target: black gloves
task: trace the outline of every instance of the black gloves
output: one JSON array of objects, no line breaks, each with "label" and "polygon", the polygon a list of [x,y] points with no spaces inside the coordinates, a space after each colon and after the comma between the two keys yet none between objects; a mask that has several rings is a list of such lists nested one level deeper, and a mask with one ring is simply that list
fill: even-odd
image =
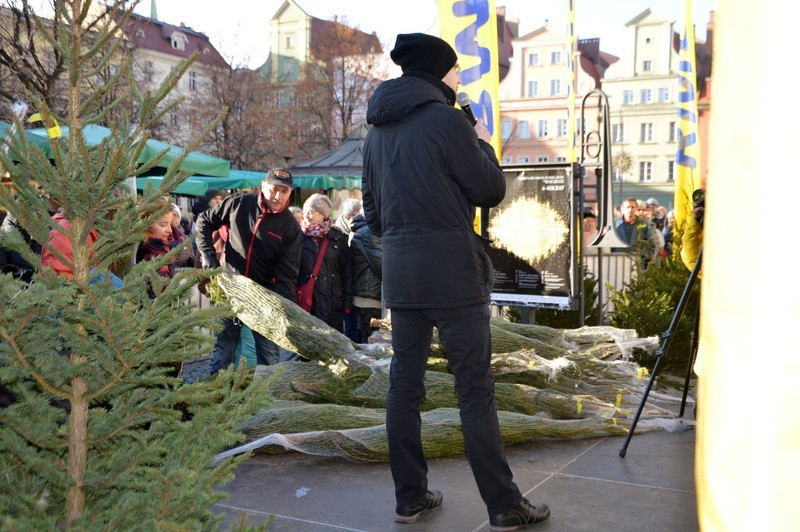
[{"label": "black gloves", "polygon": [[201,257],[201,261],[202,267],[207,269],[220,267],[220,264],[216,257],[216,255],[212,253],[213,254],[203,254]]}]

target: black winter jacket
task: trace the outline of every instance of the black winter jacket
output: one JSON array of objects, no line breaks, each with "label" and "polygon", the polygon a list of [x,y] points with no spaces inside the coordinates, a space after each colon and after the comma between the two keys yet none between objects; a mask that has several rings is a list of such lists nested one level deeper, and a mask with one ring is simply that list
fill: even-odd
[{"label": "black winter jacket", "polygon": [[380,237],[375,236],[369,228],[367,222],[361,214],[353,218],[350,239],[350,251],[352,267],[353,285],[353,292],[354,296],[381,300],[382,262],[382,243]]},{"label": "black winter jacket", "polygon": [[198,217],[196,230],[198,250],[201,255],[214,254],[212,233],[224,225],[229,226],[229,237],[225,247],[225,261],[234,270],[293,302],[297,301],[296,289],[303,235],[295,218],[288,208],[275,212],[265,209],[260,196],[255,194],[242,194],[227,197],[213,208],[205,211]]},{"label": "black winter jacket", "polygon": [[490,145],[480,140],[463,112],[448,104],[445,93],[435,81],[406,74],[399,78],[383,82],[369,101],[367,119],[373,126],[366,137],[362,183],[363,204],[367,222],[374,233],[383,239],[383,295],[387,308],[451,308],[488,302],[493,282],[493,269],[482,240],[473,230],[475,207],[494,207],[505,196],[505,179]]},{"label": "black winter jacket", "polygon": [[[333,227],[327,235],[329,241],[314,288],[312,303],[311,314],[340,331],[344,330],[341,315],[344,309],[352,308],[351,267],[347,236]],[[298,280],[298,286],[306,283],[310,278],[317,260],[320,248],[315,239],[305,234],[302,246],[302,255]]]}]

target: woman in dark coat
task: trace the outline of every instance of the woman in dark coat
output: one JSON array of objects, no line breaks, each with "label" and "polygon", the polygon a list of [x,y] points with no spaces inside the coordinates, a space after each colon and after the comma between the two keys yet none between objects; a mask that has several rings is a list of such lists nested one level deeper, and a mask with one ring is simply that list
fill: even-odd
[{"label": "woman in dark coat", "polygon": [[324,194],[314,194],[307,199],[303,206],[304,229],[304,237],[298,281],[298,287],[308,282],[312,274],[323,242],[327,239],[328,243],[314,289],[311,314],[343,333],[342,313],[352,312],[351,267],[347,236],[334,228],[330,217],[332,208],[331,202]]}]

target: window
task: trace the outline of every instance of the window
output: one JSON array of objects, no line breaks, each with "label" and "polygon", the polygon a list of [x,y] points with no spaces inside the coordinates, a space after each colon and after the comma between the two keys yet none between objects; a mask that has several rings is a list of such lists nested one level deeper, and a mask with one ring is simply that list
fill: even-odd
[{"label": "window", "polygon": [[557,137],[559,138],[563,138],[567,136],[567,120],[565,119],[558,119],[557,122]]},{"label": "window", "polygon": [[666,103],[671,101],[671,93],[670,88],[666,87],[667,88],[663,87],[658,89],[658,103]]},{"label": "window", "polygon": [[538,120],[538,127],[537,132],[539,138],[546,138],[549,133],[549,120]]},{"label": "window", "polygon": [[675,161],[668,161],[668,181],[670,182],[674,182],[675,172]]},{"label": "window", "polygon": [[624,126],[623,122],[618,124],[612,124],[612,142],[619,143],[624,142]]},{"label": "window", "polygon": [[621,183],[623,179],[623,175],[622,171],[616,168],[615,167],[612,171],[612,179],[614,183]]},{"label": "window", "polygon": [[623,91],[623,105],[629,105],[633,104],[634,99],[633,94],[633,90],[627,90]]},{"label": "window", "polygon": [[557,96],[561,94],[561,80],[559,79],[553,79],[552,81],[551,79],[550,90],[550,95],[553,96]]},{"label": "window", "polygon": [[275,93],[275,107],[278,108],[282,108],[284,105],[284,95],[282,91],[279,91]]},{"label": "window", "polygon": [[549,157],[545,155],[539,155],[541,156],[537,156],[537,163],[548,163],[549,161]]},{"label": "window", "polygon": [[539,64],[539,54],[537,53],[529,53],[528,56],[528,66],[538,66]]},{"label": "window", "polygon": [[518,129],[518,140],[530,140],[530,125],[529,121],[525,120],[520,120],[517,125]]},{"label": "window", "polygon": [[196,91],[197,89],[197,76],[196,72],[192,71],[189,72],[189,77],[188,81],[189,85],[189,90],[192,91]]},{"label": "window", "polygon": [[643,104],[648,104],[653,102],[652,97],[652,90],[650,89],[641,89],[640,94],[640,103]]},{"label": "window", "polygon": [[551,64],[561,64],[562,60],[562,52],[560,51],[555,51],[551,53]]},{"label": "window", "polygon": [[639,163],[639,182],[648,182],[652,181],[652,162],[648,161],[644,161]]},{"label": "window", "polygon": [[294,63],[290,60],[285,62],[284,67],[284,74],[287,76],[291,77],[293,74],[294,70],[293,65],[294,67]]},{"label": "window", "polygon": [[646,45],[651,43],[651,38],[647,37],[645,40]]},{"label": "window", "polygon": [[678,128],[676,127],[676,123],[677,122],[673,121],[669,123],[669,137],[668,137],[671,142],[676,142],[680,139],[678,139],[679,135]]},{"label": "window", "polygon": [[501,137],[503,140],[507,140],[511,139],[513,129],[513,125],[512,120],[508,119],[501,119]]},{"label": "window", "polygon": [[144,78],[146,82],[153,82],[154,64],[152,60],[148,60],[145,62],[144,73]]},{"label": "window", "polygon": [[502,157],[501,164],[504,165],[508,165],[512,164],[512,158],[509,156],[505,155]]},{"label": "window", "polygon": [[287,35],[285,41],[287,50],[288,49],[290,49],[294,48],[294,36],[292,35]]},{"label": "window", "polygon": [[649,122],[647,123],[641,123],[641,131],[640,142],[643,143],[653,142],[653,123]]},{"label": "window", "polygon": [[528,90],[527,97],[530,98],[537,97],[538,95],[538,81],[533,80],[535,81],[528,81]]},{"label": "window", "polygon": [[557,156],[556,158],[556,162],[561,163],[566,162],[566,157],[564,156]]},{"label": "window", "polygon": [[178,117],[177,113],[173,112],[169,114],[169,118],[170,126],[175,127],[177,127],[179,123]]},{"label": "window", "polygon": [[518,164],[529,164],[530,162],[530,156],[524,155],[522,156],[518,156],[517,159]]},{"label": "window", "polygon": [[642,70],[646,72],[652,71],[652,61],[650,60],[644,60],[642,66]]},{"label": "window", "polygon": [[580,136],[582,135],[586,128],[586,119],[581,120],[580,118],[576,118],[576,133]]},{"label": "window", "polygon": [[178,32],[174,32],[171,36],[171,44],[172,48],[181,51],[185,50],[185,46],[188,40],[185,34]]}]

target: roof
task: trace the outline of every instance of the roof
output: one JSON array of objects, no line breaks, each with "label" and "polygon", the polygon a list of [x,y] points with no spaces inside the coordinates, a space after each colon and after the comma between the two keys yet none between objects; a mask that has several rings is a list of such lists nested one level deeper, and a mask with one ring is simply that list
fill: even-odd
[{"label": "roof", "polygon": [[594,78],[598,84],[605,74],[608,67],[619,60],[619,58],[609,53],[603,52],[599,49],[600,43],[600,38],[592,38],[588,39],[579,39],[577,45],[580,55],[579,59],[581,64],[582,69]]},{"label": "roof", "polygon": [[315,158],[292,166],[291,171],[298,174],[307,173],[328,173],[341,175],[351,173],[356,169],[360,175],[363,164],[363,153],[364,141],[370,128],[368,124],[362,122],[351,131],[346,140],[331,150]]},{"label": "roof", "polygon": [[[198,63],[220,68],[230,68],[228,63],[210,41],[208,37],[204,34],[184,25],[176,26],[161,21],[133,13],[123,29],[127,38],[135,45],[144,49],[160,52],[165,54],[182,58],[189,58],[195,51],[199,52]],[[177,49],[172,46],[172,36],[177,33],[185,37],[186,43],[183,50]]]},{"label": "roof", "polygon": [[303,182],[311,180],[319,185],[308,188],[330,188],[345,189],[360,188],[360,183],[363,166],[363,155],[364,141],[370,128],[368,124],[362,121],[348,136],[346,140],[333,149],[315,158],[292,166],[291,170],[295,179],[307,178]]}]

